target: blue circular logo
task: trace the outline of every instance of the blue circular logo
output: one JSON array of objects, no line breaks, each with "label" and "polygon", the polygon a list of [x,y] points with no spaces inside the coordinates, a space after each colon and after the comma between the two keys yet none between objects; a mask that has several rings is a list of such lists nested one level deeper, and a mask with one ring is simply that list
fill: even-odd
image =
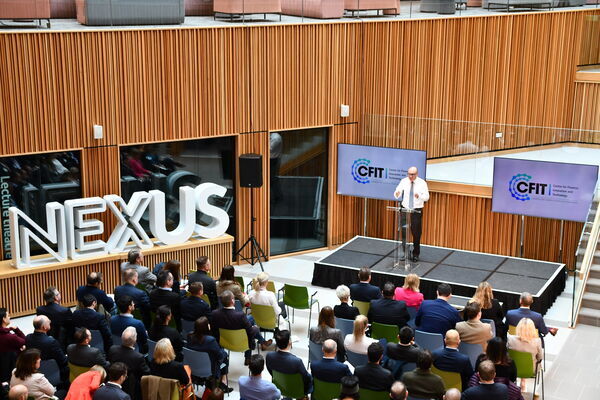
[{"label": "blue circular logo", "polygon": [[531,200],[531,198],[528,193],[522,193],[517,190],[517,185],[521,182],[528,182],[533,178],[529,175],[525,174],[518,174],[513,176],[509,183],[509,191],[512,197],[518,200],[522,201],[526,201]]},{"label": "blue circular logo", "polygon": [[362,167],[366,167],[370,164],[370,160],[362,158],[355,160],[352,165],[351,170],[352,176],[355,181],[362,184],[366,184],[370,182],[368,175],[360,174],[359,172],[359,168]]}]

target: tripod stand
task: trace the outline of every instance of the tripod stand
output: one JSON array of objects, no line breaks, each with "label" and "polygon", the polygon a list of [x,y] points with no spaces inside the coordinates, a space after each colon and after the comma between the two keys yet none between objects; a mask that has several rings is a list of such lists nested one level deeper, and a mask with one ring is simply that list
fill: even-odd
[{"label": "tripod stand", "polygon": [[[254,226],[256,219],[254,213],[254,197],[253,192],[254,188],[252,187],[250,188],[251,194],[250,204],[251,210],[251,233],[249,238],[245,242],[237,251],[234,255],[234,257],[239,255],[241,259],[245,260],[247,262],[253,266],[257,261],[260,265],[261,271],[265,272],[262,264],[261,257],[267,262],[267,259],[254,234]],[[247,247],[245,246],[250,246],[250,256],[249,258],[242,255],[242,251]]]}]

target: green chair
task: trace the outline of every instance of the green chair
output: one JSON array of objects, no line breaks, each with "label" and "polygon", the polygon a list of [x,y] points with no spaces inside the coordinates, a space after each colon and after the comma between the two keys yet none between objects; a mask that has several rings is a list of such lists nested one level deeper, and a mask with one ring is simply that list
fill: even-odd
[{"label": "green chair", "polygon": [[330,400],[336,398],[340,395],[341,389],[341,384],[322,381],[315,378],[313,378],[313,387],[312,400]]},{"label": "green chair", "polygon": [[281,392],[282,396],[285,398],[301,399],[301,398],[305,397],[304,388],[304,383],[302,377],[302,375],[298,373],[294,374],[286,374],[273,370],[272,381],[275,385]]},{"label": "green chair", "polygon": [[249,350],[247,333],[245,329],[230,330],[230,329],[219,328],[219,342],[221,347],[229,351],[240,352],[244,352]]},{"label": "green chair", "polygon": [[[205,292],[200,298],[206,302],[210,307],[211,305],[208,295]],[[191,296],[191,293],[190,294]]]},{"label": "green chair", "polygon": [[243,290],[245,286],[243,277],[239,276],[235,276],[234,278],[237,283],[239,284],[241,289]]},{"label": "green chair", "polygon": [[388,343],[398,343],[398,337],[399,331],[397,325],[392,325],[384,324],[373,322],[371,325],[371,337],[374,339],[379,339],[383,338],[387,340]]},{"label": "green chair", "polygon": [[[277,291],[275,285],[273,281],[269,280],[267,283],[267,285],[266,289],[277,295]],[[251,282],[247,284],[246,289],[248,290],[245,292],[249,293],[251,289],[255,289],[254,288],[255,279],[253,278]]]},{"label": "green chair", "polygon": [[84,367],[73,364],[69,362],[68,364],[69,370],[69,379],[71,383],[80,375],[90,370],[90,367]]},{"label": "green chair", "polygon": [[390,395],[388,391],[375,391],[367,389],[361,388],[359,388],[360,399],[363,400],[388,400],[390,399]]},{"label": "green chair", "polygon": [[[277,316],[273,307],[267,305],[251,304],[251,313],[254,318],[256,324],[260,329],[262,331],[273,332],[279,328],[279,318],[282,318],[281,315]],[[291,330],[291,325],[288,319],[284,319],[288,325],[288,330],[292,331]]]},{"label": "green chair", "polygon": [[[283,289],[283,301],[286,306],[292,308],[292,313],[293,313],[295,309],[309,309],[308,333],[310,332],[310,328],[312,313],[312,306],[317,303],[317,309],[319,309],[319,304],[318,300],[313,298],[318,292],[313,293],[309,300],[308,288],[304,286],[300,286],[285,284]],[[292,315],[292,323],[294,319],[294,313]]]},{"label": "green chair", "polygon": [[440,370],[432,365],[431,370],[432,373],[441,377],[444,383],[445,389],[448,390],[452,388],[455,388],[462,392],[462,381],[461,376],[458,372],[454,372],[444,371]]},{"label": "green chair", "polygon": [[[544,399],[544,391],[543,368],[541,368],[541,362],[535,362],[532,354],[528,352],[524,352],[508,349],[508,354],[515,363],[517,370],[517,377],[524,379],[534,378],[534,382],[533,397],[535,397],[537,384],[541,380],[542,388],[542,399]],[[534,361],[535,363],[535,369],[534,366]]]},{"label": "green chair", "polygon": [[370,302],[366,302],[355,300],[354,299],[352,305],[358,308],[361,315],[368,316],[368,314],[370,307]]}]

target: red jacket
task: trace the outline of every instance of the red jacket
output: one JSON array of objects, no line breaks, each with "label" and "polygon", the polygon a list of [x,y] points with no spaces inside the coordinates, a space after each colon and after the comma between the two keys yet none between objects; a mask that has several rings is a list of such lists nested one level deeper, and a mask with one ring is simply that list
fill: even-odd
[{"label": "red jacket", "polygon": [[65,400],[92,400],[94,393],[102,383],[102,377],[100,372],[96,371],[88,371],[78,376],[71,384]]},{"label": "red jacket", "polygon": [[11,332],[8,328],[0,327],[0,353],[9,352],[20,352],[22,347],[25,345],[25,335],[19,330],[21,329],[16,328]]}]

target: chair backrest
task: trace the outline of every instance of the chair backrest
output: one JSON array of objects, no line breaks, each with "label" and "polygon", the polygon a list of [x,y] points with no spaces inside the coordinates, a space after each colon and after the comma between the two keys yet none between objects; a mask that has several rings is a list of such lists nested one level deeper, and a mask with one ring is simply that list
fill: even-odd
[{"label": "chair backrest", "polygon": [[[269,280],[267,283],[266,289],[269,291],[273,292],[276,296],[277,294],[277,293],[275,285],[273,281]],[[253,278],[251,282],[247,284],[247,290],[249,293],[250,289],[254,289],[255,278]]]},{"label": "chair backrest", "polygon": [[71,383],[80,375],[90,370],[90,367],[84,367],[73,364],[69,362],[68,365],[70,373],[69,375],[69,379]]},{"label": "chair backrest", "polygon": [[239,276],[235,276],[234,278],[237,283],[239,284],[241,289],[243,290],[245,286],[244,279],[243,277]]},{"label": "chair backrest", "polygon": [[283,397],[289,397],[295,399],[299,399],[304,397],[304,385],[302,375],[298,373],[294,374],[285,374],[278,371],[273,370],[273,374],[272,381],[277,387],[280,390]]},{"label": "chair backrest", "polygon": [[287,306],[298,309],[306,309],[310,307],[309,300],[308,289],[304,286],[300,286],[285,284],[284,287],[284,292],[283,301]]},{"label": "chair backrest", "polygon": [[354,299],[352,305],[358,308],[361,315],[368,316],[368,314],[370,307],[370,302],[366,302],[355,300]]},{"label": "chair backrest", "polygon": [[157,342],[149,339],[147,340],[148,346],[148,357],[151,361],[153,358],[154,351],[157,343]]},{"label": "chair backrest", "polygon": [[[243,311],[243,307],[241,302],[237,299],[235,299],[234,303],[234,307],[236,311]],[[223,308],[223,305],[220,297],[217,298],[218,302],[218,308]]]},{"label": "chair backrest", "polygon": [[413,306],[407,306],[407,310],[409,314],[411,320],[414,320],[418,311],[418,308]]},{"label": "chair backrest", "polygon": [[487,323],[490,324],[493,336],[494,338],[496,335],[496,325],[494,321],[490,319],[481,319],[482,324],[483,323]]},{"label": "chair backrest", "polygon": [[442,334],[437,333],[431,333],[418,330],[415,330],[415,342],[421,347],[428,350],[433,351],[439,348],[444,346],[444,342]]},{"label": "chair backrest", "polygon": [[312,395],[312,400],[330,400],[336,398],[340,395],[341,389],[341,384],[322,381],[315,378],[313,378],[313,383],[314,387]]},{"label": "chair backrest", "polygon": [[189,366],[191,370],[191,375],[195,377],[202,378],[206,378],[212,376],[212,364],[208,353],[196,351],[183,347],[183,354],[184,358],[183,363]]},{"label": "chair backrest", "polygon": [[447,390],[451,388],[455,388],[462,391],[462,381],[460,373],[456,372],[443,371],[439,369],[434,366],[431,367],[431,372],[436,375],[440,376],[444,382],[445,389]]},{"label": "chair backrest", "polygon": [[99,330],[90,330],[91,336],[90,346],[98,349],[104,352],[104,341],[102,336]]},{"label": "chair backrest", "polygon": [[42,360],[40,363],[40,367],[38,371],[43,374],[46,378],[53,386],[57,386],[61,383],[60,370],[56,360],[52,359]]},{"label": "chair backrest", "polygon": [[182,328],[182,333],[185,339],[189,333],[194,331],[194,327],[195,321],[191,321],[183,319],[181,320]]},{"label": "chair backrest", "polygon": [[406,372],[414,370],[416,367],[416,363],[408,363],[404,361],[388,359],[387,364],[387,368],[390,369],[396,380],[401,380],[402,375]]},{"label": "chair backrest", "polygon": [[365,354],[361,354],[353,352],[347,349],[346,353],[348,362],[353,366],[356,368],[357,367],[362,365],[366,365],[368,362],[368,356]]},{"label": "chair backrest", "polygon": [[531,378],[535,377],[534,362],[532,354],[528,352],[524,352],[508,349],[508,353],[511,358],[515,363],[517,370],[517,377],[522,378]]},{"label": "chair backrest", "polygon": [[317,361],[323,358],[322,344],[315,343],[310,340],[309,341],[309,363],[313,363],[311,362]]},{"label": "chair backrest", "polygon": [[219,340],[221,347],[230,351],[239,352],[243,352],[249,350],[247,333],[245,329],[232,330],[221,328],[220,327],[219,332],[220,339]]},{"label": "chair backrest", "polygon": [[251,307],[251,312],[257,326],[263,329],[275,329],[277,326],[277,316],[273,307],[268,305],[252,304]]},{"label": "chair backrest", "polygon": [[354,321],[352,320],[339,318],[335,317],[335,327],[341,331],[342,335],[342,337],[344,337],[349,334],[353,334],[353,327]]},{"label": "chair backrest", "polygon": [[388,400],[390,399],[390,395],[388,391],[375,391],[363,388],[359,388],[360,399],[363,400]]},{"label": "chair backrest", "polygon": [[122,343],[122,339],[121,335],[112,334],[112,340],[114,345],[121,345]]},{"label": "chair backrest", "polygon": [[211,305],[208,295],[205,292],[200,298],[206,302],[210,307]]},{"label": "chair backrest", "polygon": [[464,342],[460,342],[458,349],[460,353],[462,353],[468,356],[471,362],[472,367],[475,368],[477,358],[483,353],[484,353],[483,348],[480,344],[468,343]]},{"label": "chair backrest", "polygon": [[[516,326],[510,325],[508,327],[508,334],[515,335],[516,335]],[[538,335],[539,337],[539,332],[536,328],[536,332]]]},{"label": "chair backrest", "polygon": [[170,400],[178,400],[181,398],[180,385],[178,380],[174,379],[169,379],[151,375],[141,376],[142,399],[147,400],[165,400],[159,395],[164,392],[160,389],[166,386],[171,394]]},{"label": "chair backrest", "polygon": [[381,324],[382,323],[373,322],[371,325],[371,337],[375,339],[379,339],[384,338],[389,343],[398,343],[399,339],[398,340],[398,335],[399,331],[397,325]]}]

